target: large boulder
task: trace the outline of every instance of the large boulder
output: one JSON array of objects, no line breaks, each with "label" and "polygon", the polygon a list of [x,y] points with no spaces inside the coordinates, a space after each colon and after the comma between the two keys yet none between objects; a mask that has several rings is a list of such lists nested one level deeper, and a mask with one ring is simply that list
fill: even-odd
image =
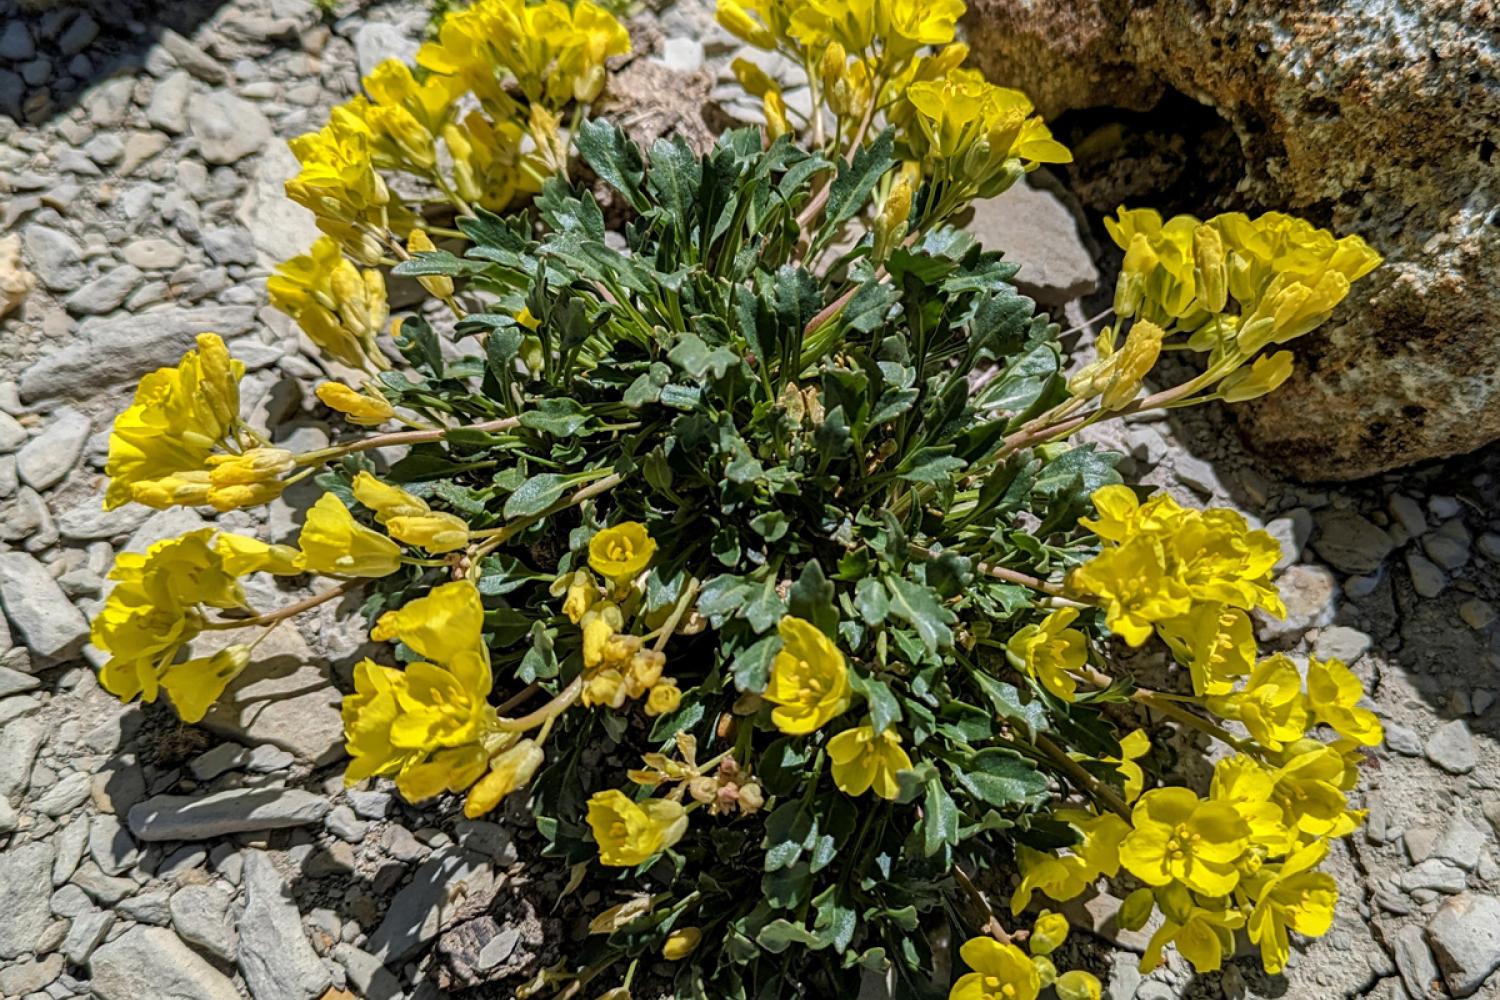
[{"label": "large boulder", "polygon": [[1201,197],[1200,211],[1283,209],[1343,233],[1360,233],[1386,257],[1386,265],[1360,282],[1329,324],[1297,344],[1298,373],[1275,394],[1237,409],[1251,445],[1289,472],[1305,479],[1352,479],[1429,458],[1461,454],[1500,438],[1500,158],[1500,7],[1461,0],[1422,0],[1329,5],[1319,0],[1161,0],[1149,5],[1120,0],[972,0],[968,27],[975,60],[991,80],[1027,90],[1047,116],[1090,107],[1147,112],[1185,96],[1214,109],[1234,131],[1226,170],[1224,149],[1188,149],[1197,177],[1221,172],[1229,182]]}]

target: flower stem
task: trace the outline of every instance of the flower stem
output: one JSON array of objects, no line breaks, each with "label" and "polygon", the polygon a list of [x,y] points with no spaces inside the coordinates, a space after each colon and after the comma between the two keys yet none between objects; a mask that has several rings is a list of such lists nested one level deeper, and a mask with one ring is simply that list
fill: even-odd
[{"label": "flower stem", "polygon": [[544,724],[572,706],[582,694],[584,683],[582,676],[579,676],[547,703],[527,715],[510,719],[502,718],[497,721],[497,727],[500,731],[511,732],[525,732]]},{"label": "flower stem", "polygon": [[458,427],[393,432],[374,436],[344,445],[340,445],[296,456],[299,465],[314,465],[347,454],[381,448],[441,441],[451,430],[469,430],[485,432],[498,432],[512,429],[520,425],[520,417],[506,417]]},{"label": "flower stem", "polygon": [[1082,788],[1113,811],[1128,820],[1131,814],[1128,806],[1114,791],[1099,781],[1047,737],[1039,733],[1035,735],[1034,745]]},{"label": "flower stem", "polygon": [[256,626],[271,625],[334,599],[360,585],[364,581],[356,580],[347,580],[334,587],[272,612],[249,618],[236,620],[224,620],[207,623],[204,627],[211,630],[222,630]]}]

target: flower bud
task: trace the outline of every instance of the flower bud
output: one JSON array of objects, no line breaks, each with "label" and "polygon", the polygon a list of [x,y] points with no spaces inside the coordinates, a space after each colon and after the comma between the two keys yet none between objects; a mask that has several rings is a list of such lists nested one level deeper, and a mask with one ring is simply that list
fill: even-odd
[{"label": "flower bud", "polygon": [[433,554],[440,554],[462,548],[468,543],[469,533],[467,523],[456,515],[444,512],[433,512],[424,515],[391,517],[385,523],[388,534],[393,538],[406,544],[422,548]]},{"label": "flower bud", "polygon": [[669,961],[679,961],[691,955],[697,948],[702,936],[701,930],[695,927],[679,928],[671,932],[662,948],[662,956]]},{"label": "flower bud", "polygon": [[[431,294],[441,299],[450,299],[454,293],[454,285],[451,278],[443,276],[422,276],[417,279],[420,285]],[[408,237],[407,250],[411,253],[431,252],[437,249],[435,245],[424,231],[418,228],[412,230]]]},{"label": "flower bud", "polygon": [[330,408],[342,414],[348,422],[364,426],[376,426],[392,418],[396,412],[385,399],[372,394],[361,393],[347,385],[337,382],[322,382],[315,390],[318,399]]},{"label": "flower bud", "polygon": [[1059,1000],[1101,1000],[1102,988],[1100,981],[1089,972],[1078,970],[1072,970],[1057,977],[1053,985]]},{"label": "flower bud", "polygon": [[790,123],[787,118],[785,104],[779,91],[768,91],[762,98],[763,113],[766,119],[766,132],[768,139],[772,141],[792,131]]},{"label": "flower bud", "polygon": [[1197,297],[1202,306],[1211,313],[1221,313],[1227,304],[1228,288],[1228,275],[1222,239],[1217,229],[1208,225],[1200,225],[1195,228],[1193,236],[1194,276]]},{"label": "flower bud", "polygon": [[661,681],[651,688],[647,701],[646,711],[649,716],[660,716],[676,711],[681,701],[681,693],[675,680],[668,678]]},{"label": "flower bud", "polygon": [[1029,942],[1030,949],[1034,955],[1048,956],[1065,942],[1069,931],[1069,923],[1064,915],[1047,910],[1043,910],[1036,920]]},{"label": "flower bud", "polygon": [[1121,929],[1131,931],[1139,930],[1149,919],[1155,907],[1155,895],[1150,888],[1143,887],[1131,892],[1121,904],[1115,921]]}]

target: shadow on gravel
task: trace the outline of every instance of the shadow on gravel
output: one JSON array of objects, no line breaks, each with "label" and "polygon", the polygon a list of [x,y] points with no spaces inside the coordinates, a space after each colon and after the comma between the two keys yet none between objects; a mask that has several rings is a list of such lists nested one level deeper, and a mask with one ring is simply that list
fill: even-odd
[{"label": "shadow on gravel", "polygon": [[[41,125],[71,109],[89,88],[112,77],[139,75],[152,47],[161,44],[170,52],[184,43],[188,36],[228,0],[94,0],[80,5],[48,0],[0,0],[0,114],[27,125]],[[206,56],[202,72],[227,71]]]}]

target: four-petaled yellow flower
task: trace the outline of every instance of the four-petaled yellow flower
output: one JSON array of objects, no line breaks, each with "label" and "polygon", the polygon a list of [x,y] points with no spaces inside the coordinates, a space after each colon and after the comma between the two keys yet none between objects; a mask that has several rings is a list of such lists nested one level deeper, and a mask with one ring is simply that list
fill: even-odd
[{"label": "four-petaled yellow flower", "polygon": [[899,735],[889,727],[877,735],[871,725],[861,725],[843,731],[828,741],[827,751],[832,762],[832,774],[835,784],[848,795],[859,796],[872,788],[877,796],[890,800],[895,799],[899,793],[898,773],[912,768],[911,759],[902,747]]},{"label": "four-petaled yellow flower", "polygon": [[972,971],[960,977],[951,990],[948,1000],[1036,1000],[1041,988],[1040,976],[1031,959],[1015,945],[1001,943],[991,938],[973,938],[961,945],[960,954],[963,961]]},{"label": "four-petaled yellow flower", "polygon": [[594,571],[609,579],[617,581],[632,579],[644,570],[654,556],[656,544],[642,524],[630,520],[599,531],[589,541],[589,564]]},{"label": "four-petaled yellow flower", "polygon": [[1176,881],[1206,896],[1223,896],[1233,889],[1240,878],[1234,864],[1249,846],[1250,827],[1230,804],[1201,800],[1189,788],[1160,788],[1144,793],[1134,806],[1131,832],[1120,845],[1120,862],[1134,875],[1149,885],[1164,886]]},{"label": "four-petaled yellow flower", "polygon": [[636,867],[674,845],[686,831],[688,822],[684,806],[668,799],[653,798],[637,803],[618,790],[613,789],[593,794],[588,803],[587,817],[599,849],[601,864],[613,867]]},{"label": "four-petaled yellow flower", "polygon": [[1314,938],[1325,934],[1331,927],[1338,898],[1338,890],[1332,875],[1312,870],[1327,856],[1327,841],[1315,841],[1292,854],[1274,873],[1269,873],[1253,892],[1255,903],[1247,924],[1247,931],[1251,941],[1259,944],[1265,970],[1273,976],[1283,971],[1290,953],[1289,929]]},{"label": "four-petaled yellow flower", "polygon": [[774,658],[764,697],[777,706],[772,713],[772,720],[779,730],[790,735],[805,735],[815,731],[848,708],[850,701],[850,688],[844,656],[829,638],[811,622],[789,615],[781,619],[778,630],[783,646]]},{"label": "four-petaled yellow flower", "polygon": [[1383,728],[1377,716],[1358,704],[1365,694],[1362,683],[1338,658],[1322,662],[1312,657],[1308,663],[1307,682],[1307,696],[1308,706],[1319,721],[1328,725],[1343,737],[1365,746],[1376,746],[1383,740]]},{"label": "four-petaled yellow flower", "polygon": [[1243,689],[1228,695],[1209,698],[1207,703],[1215,713],[1241,722],[1259,744],[1271,750],[1279,750],[1286,744],[1300,739],[1306,731],[1308,718],[1306,703],[1303,696],[1301,676],[1295,664],[1282,653],[1261,660],[1252,672]]},{"label": "four-petaled yellow flower", "polygon": [[1086,638],[1082,632],[1068,627],[1079,616],[1076,608],[1062,608],[1048,614],[1041,623],[1027,625],[1013,635],[1006,645],[1008,657],[1014,665],[1036,679],[1054,695],[1064,701],[1073,702],[1077,684],[1070,673],[1082,668],[1087,661],[1088,651]]},{"label": "four-petaled yellow flower", "polygon": [[1224,956],[1233,954],[1235,949],[1233,931],[1244,925],[1245,919],[1240,910],[1218,906],[1199,906],[1181,886],[1171,886],[1164,895],[1176,898],[1170,906],[1164,907],[1165,920],[1149,941],[1139,965],[1141,973],[1149,973],[1161,963],[1163,947],[1172,943],[1199,973],[1215,972],[1221,967]]},{"label": "four-petaled yellow flower", "polygon": [[400,547],[388,538],[357,522],[342,501],[332,493],[325,493],[308,511],[298,541],[308,571],[332,575],[360,577],[382,577],[394,572],[400,567]]}]

